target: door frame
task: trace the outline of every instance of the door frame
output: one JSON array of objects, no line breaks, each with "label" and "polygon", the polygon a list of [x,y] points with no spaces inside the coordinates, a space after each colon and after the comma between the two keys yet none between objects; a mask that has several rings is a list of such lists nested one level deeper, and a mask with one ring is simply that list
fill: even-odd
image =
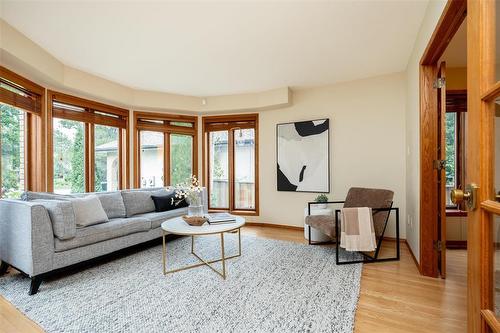
[{"label": "door frame", "polygon": [[468,213],[468,278],[467,289],[468,311],[468,332],[500,332],[500,327],[497,316],[491,310],[495,304],[492,291],[495,282],[493,274],[493,263],[495,252],[492,235],[493,227],[493,214],[500,215],[500,206],[493,199],[495,194],[493,190],[494,178],[494,131],[493,122],[495,111],[492,101],[500,95],[500,84],[495,79],[495,56],[493,50],[495,46],[495,41],[494,37],[497,18],[495,23],[495,2],[490,0],[469,0],[469,11],[467,35],[468,51],[468,66],[467,70],[468,82],[468,131],[477,135],[467,135],[468,146],[475,148],[473,156],[467,160],[467,183],[475,182],[479,187],[477,191],[477,198],[478,208]]},{"label": "door frame", "polygon": [[438,75],[439,67],[439,61],[449,43],[467,16],[467,0],[448,0],[443,12],[420,60],[420,179],[420,238],[419,269],[422,275],[433,277],[439,277],[439,263],[438,258],[439,254],[433,246],[438,239],[438,219],[437,214],[439,210],[438,203],[438,175],[433,165],[438,156],[438,91],[433,85]]}]

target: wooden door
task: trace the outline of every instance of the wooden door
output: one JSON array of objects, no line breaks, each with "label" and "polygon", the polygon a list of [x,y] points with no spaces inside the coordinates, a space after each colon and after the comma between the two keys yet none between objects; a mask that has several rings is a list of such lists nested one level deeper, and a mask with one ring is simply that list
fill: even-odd
[{"label": "wooden door", "polygon": [[495,49],[500,48],[500,1],[486,0],[467,0],[467,44],[468,105],[467,150],[466,185],[477,184],[477,194],[472,189],[473,199],[466,200],[469,205],[475,201],[475,207],[469,209],[468,223],[468,332],[500,332],[500,204],[497,200],[500,187],[500,123],[499,119],[500,87],[500,69],[499,52]]},{"label": "wooden door", "polygon": [[438,77],[436,82],[438,90],[438,145],[437,154],[438,154],[436,163],[438,182],[437,180],[438,202],[438,228],[437,232],[438,238],[437,248],[438,252],[438,265],[441,278],[446,278],[446,172],[445,168],[446,154],[446,72],[446,62],[441,62],[438,73]]}]

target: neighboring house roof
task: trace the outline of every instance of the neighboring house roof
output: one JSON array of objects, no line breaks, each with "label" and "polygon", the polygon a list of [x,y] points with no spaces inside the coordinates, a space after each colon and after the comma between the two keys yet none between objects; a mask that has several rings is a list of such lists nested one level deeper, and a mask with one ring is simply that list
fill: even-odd
[{"label": "neighboring house roof", "polygon": [[[154,136],[149,136],[141,137],[141,148],[144,149],[149,150],[156,149],[163,144],[163,141],[162,136],[152,135]],[[95,151],[102,152],[110,152],[117,151],[118,147],[118,144],[117,140],[115,140],[104,144],[100,145],[95,148]]]},{"label": "neighboring house roof", "polygon": [[95,151],[101,152],[105,152],[116,151],[117,149],[117,140],[115,140],[98,146],[95,149]]}]

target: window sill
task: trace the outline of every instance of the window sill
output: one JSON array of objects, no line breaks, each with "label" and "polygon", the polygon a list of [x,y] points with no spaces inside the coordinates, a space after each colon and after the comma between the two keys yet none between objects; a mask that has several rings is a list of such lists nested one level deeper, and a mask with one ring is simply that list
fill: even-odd
[{"label": "window sill", "polygon": [[464,211],[456,209],[447,209],[446,212],[446,216],[449,217],[467,217],[467,211]]},{"label": "window sill", "polygon": [[234,215],[249,216],[259,216],[259,215],[258,211],[246,210],[235,210],[231,211],[222,209],[209,209],[209,213],[217,213],[226,212]]}]

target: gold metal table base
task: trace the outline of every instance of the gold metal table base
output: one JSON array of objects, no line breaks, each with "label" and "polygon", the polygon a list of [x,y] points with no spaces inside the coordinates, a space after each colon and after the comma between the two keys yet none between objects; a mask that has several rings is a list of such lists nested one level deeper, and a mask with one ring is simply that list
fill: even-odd
[{"label": "gold metal table base", "polygon": [[[170,270],[167,270],[167,255],[165,238],[166,234],[165,231],[162,231],[163,243],[162,257],[163,261],[163,274],[166,275],[172,273],[194,268],[202,266],[207,266],[224,279],[226,278],[226,260],[234,258],[241,256],[241,228],[237,228],[238,236],[238,253],[239,254],[227,257],[225,255],[224,236],[224,232],[218,233],[220,234],[221,250],[221,259],[210,260],[208,261],[199,256],[194,250],[195,240],[193,234],[191,237],[191,252],[197,259],[201,261],[200,263],[183,267]],[[217,270],[212,264],[218,262],[222,262],[222,271]],[[228,232],[230,233],[234,233],[234,230]]]}]

